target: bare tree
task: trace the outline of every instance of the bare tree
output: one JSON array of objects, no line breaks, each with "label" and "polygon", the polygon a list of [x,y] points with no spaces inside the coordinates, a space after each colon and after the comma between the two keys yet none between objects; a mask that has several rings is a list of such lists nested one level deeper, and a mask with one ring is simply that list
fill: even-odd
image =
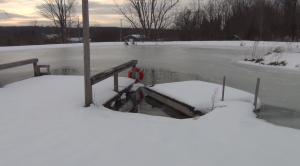
[{"label": "bare tree", "polygon": [[122,15],[125,19],[131,26],[133,28],[138,29],[142,36],[147,35],[148,38],[151,39],[151,30],[154,29],[154,39],[157,39],[158,35],[162,32],[162,30],[170,26],[173,20],[174,16],[170,11],[178,4],[180,0],[125,0],[125,2],[121,4],[116,0],[114,0],[116,7],[116,11]]},{"label": "bare tree", "polygon": [[51,20],[59,31],[60,32],[59,34],[61,38],[62,43],[66,43],[67,41],[67,34],[68,36],[67,28],[71,26],[74,22],[74,14],[76,13],[75,8],[77,4],[77,0],[39,0],[37,3],[36,8],[39,13],[44,17]]},{"label": "bare tree", "polygon": [[33,19],[30,23],[31,26],[36,27],[37,27],[38,20],[37,19]]},{"label": "bare tree", "polygon": [[79,18],[78,16],[77,20],[76,25],[78,33],[78,41],[81,42],[82,42],[81,36],[80,29],[82,25],[82,23]]}]

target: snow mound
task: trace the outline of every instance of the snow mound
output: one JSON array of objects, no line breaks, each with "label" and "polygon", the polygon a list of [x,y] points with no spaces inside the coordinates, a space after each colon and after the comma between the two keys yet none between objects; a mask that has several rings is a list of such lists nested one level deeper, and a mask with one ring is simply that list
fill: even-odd
[{"label": "snow mound", "polygon": [[[221,106],[225,106],[220,103],[222,96],[222,85],[211,83],[199,81],[183,81],[185,82],[168,83],[162,84],[158,84],[153,87],[148,87],[152,90],[170,97],[176,100],[187,104],[195,108],[196,111],[201,111],[202,113],[206,113],[210,111],[213,105],[212,101],[212,97],[217,89],[218,93],[215,96],[215,107]],[[225,101],[241,101],[250,103],[254,103],[254,95],[250,93],[229,87],[225,86],[225,93],[224,97]],[[260,108],[261,104],[259,98],[257,108]]]}]

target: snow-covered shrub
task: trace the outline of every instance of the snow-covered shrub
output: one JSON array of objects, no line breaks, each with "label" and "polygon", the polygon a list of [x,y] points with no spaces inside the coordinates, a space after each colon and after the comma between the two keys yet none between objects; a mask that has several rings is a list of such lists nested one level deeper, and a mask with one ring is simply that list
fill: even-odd
[{"label": "snow-covered shrub", "polygon": [[275,53],[282,53],[286,50],[281,46],[276,47],[273,51]]},{"label": "snow-covered shrub", "polygon": [[245,46],[247,44],[245,42],[241,41],[240,46]]},{"label": "snow-covered shrub", "polygon": [[210,109],[207,110],[212,111],[217,107],[215,106],[216,100],[217,95],[218,97],[218,88],[216,88],[215,87],[214,92],[211,97],[211,99],[212,105]]}]

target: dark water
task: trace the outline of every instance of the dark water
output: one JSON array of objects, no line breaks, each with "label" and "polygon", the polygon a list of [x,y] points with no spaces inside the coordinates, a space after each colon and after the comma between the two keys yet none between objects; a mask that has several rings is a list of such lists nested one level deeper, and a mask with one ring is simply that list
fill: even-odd
[{"label": "dark water", "polygon": [[262,107],[259,112],[257,112],[258,117],[267,121],[274,124],[288,127],[298,129],[300,129],[300,113],[290,110],[282,108],[274,107],[266,105]]}]

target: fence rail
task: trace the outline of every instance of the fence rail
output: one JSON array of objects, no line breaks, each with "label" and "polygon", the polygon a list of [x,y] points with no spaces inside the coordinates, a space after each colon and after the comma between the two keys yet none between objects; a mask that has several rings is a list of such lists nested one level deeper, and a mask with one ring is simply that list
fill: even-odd
[{"label": "fence rail", "polygon": [[[134,68],[133,73],[133,77],[135,80],[135,68],[137,64],[138,61],[137,60],[133,60],[128,62],[113,68],[102,72],[91,77],[91,84],[93,85],[110,77],[113,76],[117,77],[118,73],[119,73],[131,67],[133,67]],[[117,80],[114,81],[117,82]]]},{"label": "fence rail", "polygon": [[[0,64],[0,70],[1,70],[17,67],[30,64],[33,64],[34,74],[34,76],[38,76],[43,75],[50,74],[50,66],[48,65],[37,65],[38,61],[38,60],[36,57],[35,59],[31,59],[25,60],[14,62],[4,64]],[[47,73],[42,73],[40,72],[40,68],[47,68]]]}]

